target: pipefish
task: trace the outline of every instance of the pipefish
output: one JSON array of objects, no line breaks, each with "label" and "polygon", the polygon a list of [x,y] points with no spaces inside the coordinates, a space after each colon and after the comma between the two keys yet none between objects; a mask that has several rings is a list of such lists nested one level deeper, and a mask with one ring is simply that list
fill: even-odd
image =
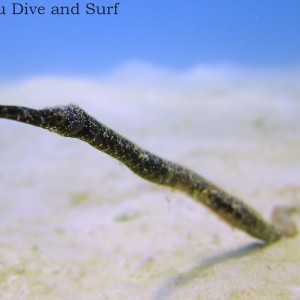
[{"label": "pipefish", "polygon": [[38,110],[30,108],[18,106],[8,106],[0,105],[0,118],[4,118],[13,120],[40,127],[65,137],[76,138],[85,142],[125,164],[134,173],[144,179],[156,184],[173,188],[188,195],[192,198],[210,209],[226,222],[232,226],[241,230],[256,238],[268,243],[274,242],[287,235],[284,228],[285,224],[275,225],[267,221],[254,209],[238,198],[228,193],[207,180],[193,171],[173,162],[164,159],[138,146],[124,137],[98,121],[77,105],[72,104],[65,106],[57,106]]}]

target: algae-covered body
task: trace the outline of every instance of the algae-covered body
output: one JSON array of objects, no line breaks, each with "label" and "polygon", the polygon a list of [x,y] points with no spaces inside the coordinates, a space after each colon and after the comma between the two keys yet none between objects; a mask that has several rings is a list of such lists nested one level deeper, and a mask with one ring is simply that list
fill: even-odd
[{"label": "algae-covered body", "polygon": [[149,181],[161,185],[168,186],[185,193],[212,210],[222,219],[231,225],[244,231],[254,237],[269,243],[276,241],[284,235],[283,230],[264,220],[259,213],[239,199],[229,194],[196,173],[182,166],[166,160],[155,155],[141,148],[106,126],[99,122],[78,106],[72,104],[65,106],[60,106],[38,110],[24,107],[12,106],[0,106],[0,117],[14,120],[47,129],[60,135],[79,139],[104,152],[118,160],[124,164],[136,174]]}]

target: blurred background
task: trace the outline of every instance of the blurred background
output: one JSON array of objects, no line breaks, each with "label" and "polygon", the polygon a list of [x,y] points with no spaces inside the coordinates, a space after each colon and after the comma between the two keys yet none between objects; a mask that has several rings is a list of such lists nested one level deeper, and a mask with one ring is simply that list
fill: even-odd
[{"label": "blurred background", "polygon": [[[300,4],[297,0],[284,1],[260,0],[246,1],[221,0],[205,1],[142,1],[118,1],[118,15],[86,15],[85,6],[89,1],[79,1],[81,15],[50,15],[52,5],[75,5],[76,1],[67,0],[59,1],[52,0],[19,2],[30,5],[43,5],[46,9],[45,15],[11,15],[11,1],[4,0],[0,3],[7,8],[7,15],[1,15],[0,22],[1,47],[0,52],[0,76],[3,80],[42,76],[75,76],[94,77],[134,62],[141,62],[178,72],[186,71],[198,65],[230,65],[251,68],[298,68],[300,61],[300,22],[299,18]],[[115,1],[90,1],[99,6],[115,5]]]}]

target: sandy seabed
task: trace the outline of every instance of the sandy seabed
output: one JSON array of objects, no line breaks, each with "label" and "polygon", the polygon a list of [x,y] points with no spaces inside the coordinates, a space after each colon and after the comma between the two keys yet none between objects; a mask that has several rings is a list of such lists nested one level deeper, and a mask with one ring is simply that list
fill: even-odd
[{"label": "sandy seabed", "polygon": [[[300,299],[300,237],[285,239],[266,247],[258,241],[220,221],[214,214],[184,195],[143,181],[118,162],[78,140],[63,138],[47,131],[7,120],[0,120],[0,300],[50,299],[57,300],[147,299],[151,300],[172,299]],[[239,196],[269,219],[272,209],[277,205],[300,206],[300,90],[299,85],[300,73],[294,70],[244,70],[236,68],[200,66],[186,72],[175,72],[138,64],[130,64],[108,74],[91,79],[46,77],[1,83],[0,104],[31,106],[37,108],[47,106],[77,103],[99,120],[143,147],[163,157],[189,167],[229,192]],[[300,229],[300,217],[296,215],[294,219]]]}]

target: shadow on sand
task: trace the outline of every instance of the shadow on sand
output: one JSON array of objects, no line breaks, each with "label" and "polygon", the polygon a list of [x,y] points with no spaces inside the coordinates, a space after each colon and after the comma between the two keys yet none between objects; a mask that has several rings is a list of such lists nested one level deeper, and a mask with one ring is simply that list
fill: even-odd
[{"label": "shadow on sand", "polygon": [[246,246],[240,247],[236,249],[205,259],[198,265],[189,271],[176,276],[171,277],[164,282],[155,294],[151,300],[157,300],[170,299],[168,298],[174,291],[175,293],[176,288],[181,287],[195,279],[200,277],[205,271],[216,265],[231,259],[236,259],[244,256],[254,252],[264,247],[266,245],[258,242]]}]

